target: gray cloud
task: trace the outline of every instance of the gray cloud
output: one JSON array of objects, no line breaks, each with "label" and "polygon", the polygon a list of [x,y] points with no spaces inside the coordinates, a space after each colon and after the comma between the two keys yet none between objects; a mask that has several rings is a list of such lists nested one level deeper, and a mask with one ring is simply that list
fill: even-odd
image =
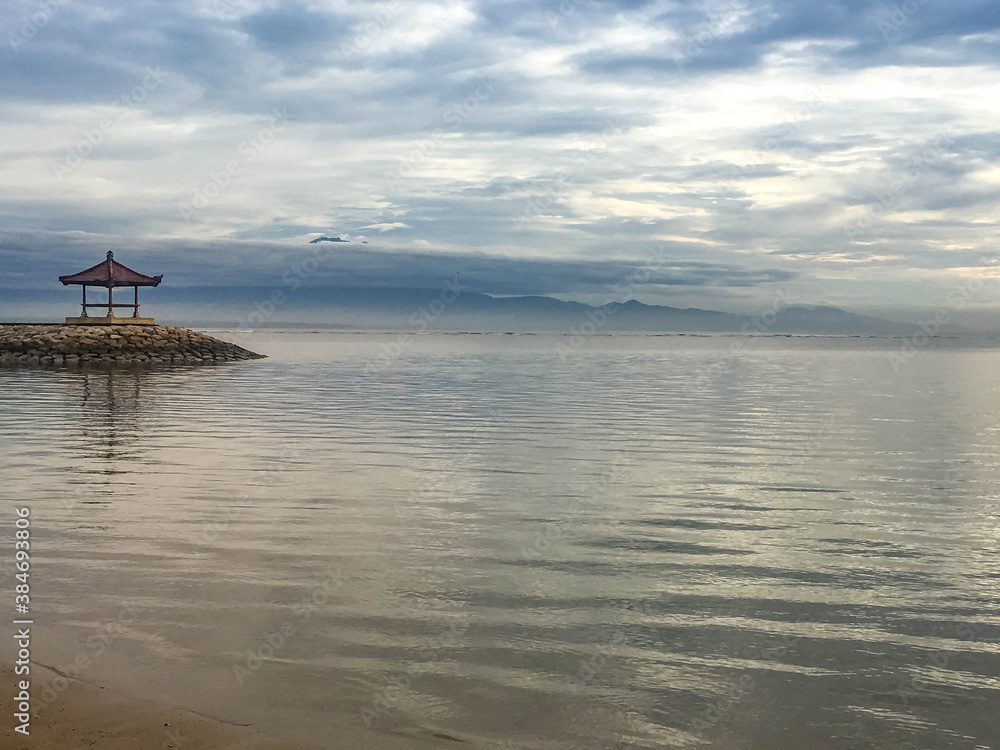
[{"label": "gray cloud", "polygon": [[147,242],[137,248],[128,238],[81,233],[18,232],[0,234],[0,263],[18,283],[14,285],[42,289],[53,287],[55,278],[93,264],[110,247],[125,264],[157,274],[164,274],[167,285],[263,287],[270,283],[279,284],[285,271],[308,262],[317,266],[304,285],[317,287],[334,286],[434,289],[458,273],[471,290],[495,295],[538,294],[609,293],[617,286],[629,286],[639,293],[664,286],[751,287],[794,279],[795,273],[776,268],[749,269],[725,264],[673,259],[668,246],[640,260],[573,260],[458,253],[395,251],[372,245],[364,248],[353,244],[290,247],[280,243],[234,241],[202,243],[180,240]]}]

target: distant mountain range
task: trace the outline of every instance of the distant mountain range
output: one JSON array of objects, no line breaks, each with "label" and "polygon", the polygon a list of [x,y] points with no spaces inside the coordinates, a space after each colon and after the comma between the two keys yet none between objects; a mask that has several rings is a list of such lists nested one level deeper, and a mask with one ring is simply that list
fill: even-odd
[{"label": "distant mountain range", "polygon": [[[302,288],[293,290],[287,285],[272,287],[161,287],[146,296],[142,311],[167,322],[213,326],[290,327],[303,325],[344,329],[388,330],[601,332],[624,331],[868,335],[910,335],[917,327],[819,305],[792,305],[757,317],[708,310],[645,304],[635,300],[600,307],[541,296],[494,297],[486,294],[449,289],[351,288]],[[0,290],[0,320],[56,320],[77,311],[76,297],[61,290]],[[962,330],[952,326],[941,333],[958,333]]]},{"label": "distant mountain range", "polygon": [[845,311],[835,307],[812,305],[792,305],[758,317],[698,309],[645,304],[635,300],[600,307],[541,296],[496,297],[466,291],[457,296],[447,290],[383,289],[351,289],[299,290],[295,295],[306,294],[300,303],[308,307],[321,305],[329,310],[329,320],[343,327],[444,330],[575,331],[583,327],[588,331],[630,331],[762,333],[803,333],[889,335],[912,333],[914,327]]}]

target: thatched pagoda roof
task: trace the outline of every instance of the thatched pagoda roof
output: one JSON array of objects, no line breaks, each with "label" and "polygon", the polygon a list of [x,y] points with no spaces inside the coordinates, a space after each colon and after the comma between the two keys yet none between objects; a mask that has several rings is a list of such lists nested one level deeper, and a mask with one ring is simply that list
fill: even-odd
[{"label": "thatched pagoda roof", "polygon": [[60,276],[59,280],[65,285],[75,284],[80,285],[113,287],[124,286],[158,286],[162,279],[162,275],[152,277],[137,272],[114,260],[113,252],[109,251],[105,261],[83,271],[72,275]]}]

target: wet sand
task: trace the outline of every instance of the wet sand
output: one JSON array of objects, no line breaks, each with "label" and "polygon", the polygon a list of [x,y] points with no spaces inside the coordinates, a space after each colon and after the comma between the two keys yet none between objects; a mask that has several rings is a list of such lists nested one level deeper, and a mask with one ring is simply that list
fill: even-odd
[{"label": "wet sand", "polygon": [[60,676],[51,669],[33,663],[31,669],[32,718],[29,737],[15,731],[14,704],[17,678],[10,664],[0,665],[3,722],[0,728],[0,746],[6,750],[72,750],[87,748],[105,750],[278,750],[427,750],[462,747],[473,750],[474,746],[461,741],[414,737],[370,731],[360,727],[350,727],[320,746],[291,743],[268,736],[257,727],[236,725],[208,716],[166,705],[134,698],[96,684],[66,677],[67,685],[53,702],[46,705],[40,697],[47,685]]}]

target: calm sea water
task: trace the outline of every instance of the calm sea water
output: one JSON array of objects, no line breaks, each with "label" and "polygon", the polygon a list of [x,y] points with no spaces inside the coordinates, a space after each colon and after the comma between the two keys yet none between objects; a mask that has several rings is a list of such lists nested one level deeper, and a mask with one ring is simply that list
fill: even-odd
[{"label": "calm sea water", "polygon": [[232,366],[150,370],[0,371],[0,469],[7,526],[13,528],[13,505],[31,507],[34,537],[32,586],[36,660],[63,669],[84,655],[83,679],[330,747],[360,747],[356,726],[426,737],[434,734],[510,748],[990,748],[1000,746],[1000,350],[948,341],[926,348],[895,372],[886,353],[899,341],[792,338],[743,339],[738,355],[727,337],[596,336],[567,358],[556,352],[560,337],[269,333],[241,341],[271,358]]}]

